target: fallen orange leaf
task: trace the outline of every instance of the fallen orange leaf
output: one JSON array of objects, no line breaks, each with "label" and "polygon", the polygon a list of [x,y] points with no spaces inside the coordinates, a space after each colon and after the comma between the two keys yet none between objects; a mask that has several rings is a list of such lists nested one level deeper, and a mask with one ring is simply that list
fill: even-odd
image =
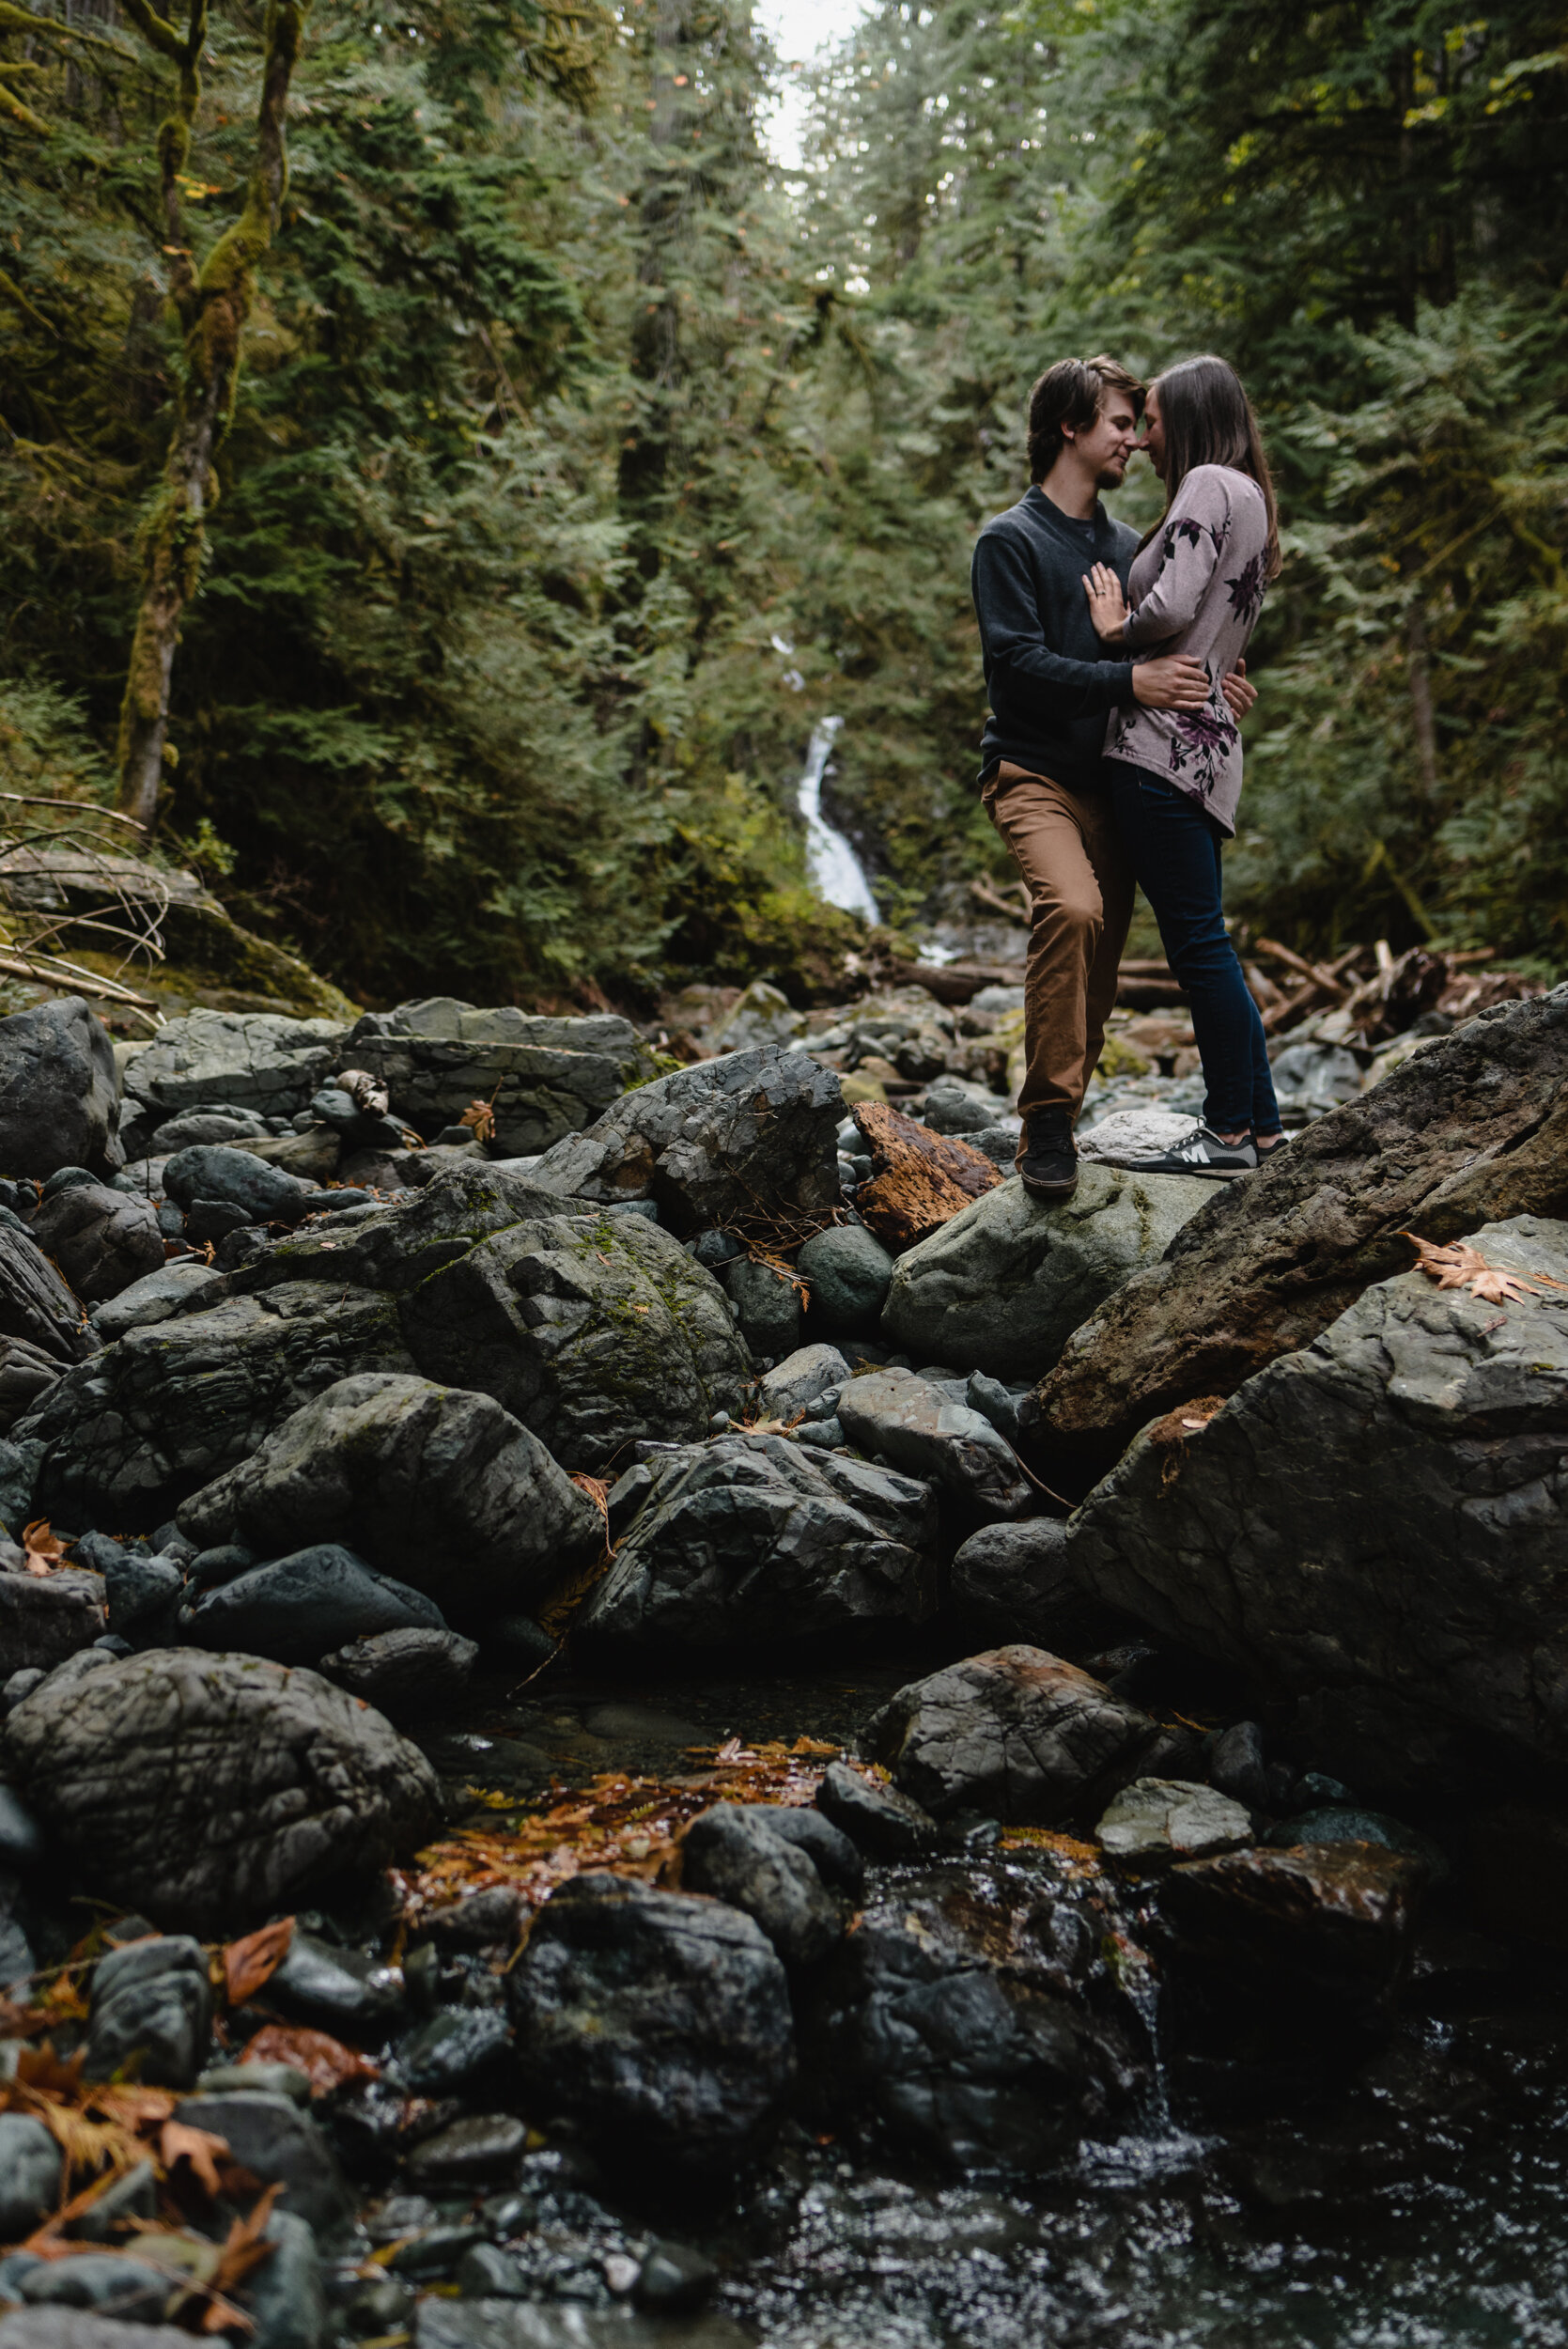
[{"label": "fallen orange leaf", "polygon": [[225,1946],[223,1952],[226,1998],[231,2005],[241,2005],[270,1980],[287,1955],[293,1937],[295,1920],[291,1917],[273,1922]]},{"label": "fallen orange leaf", "polygon": [[347,2046],[328,2033],[305,2027],[272,2024],[259,2030],[243,2048],[240,2063],[287,2062],[309,2077],[314,2094],[321,2095],[350,2080],[379,2078],[380,2067],[365,2055]]},{"label": "fallen orange leaf", "polygon": [[210,2194],[216,2198],[222,2188],[216,2163],[218,2159],[229,2157],[229,2148],[225,2139],[216,2134],[171,2120],[164,2122],[160,2138],[160,2158],[165,2170],[172,2170],[181,2159],[188,2159],[194,2172]]}]

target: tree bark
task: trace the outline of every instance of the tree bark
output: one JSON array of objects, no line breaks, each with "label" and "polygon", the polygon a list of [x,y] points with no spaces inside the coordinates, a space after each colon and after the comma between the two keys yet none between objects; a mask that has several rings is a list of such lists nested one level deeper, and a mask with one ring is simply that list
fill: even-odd
[{"label": "tree bark", "polygon": [[117,805],[150,832],[155,823],[164,766],[172,761],[167,737],[172,672],[183,612],[198,587],[205,552],[205,520],[218,490],[212,463],[231,417],[239,376],[241,336],[254,300],[256,266],[275,234],[287,184],[286,121],[287,97],[310,0],[269,0],[265,23],[262,85],[257,112],[256,159],[241,216],[216,242],[198,274],[185,242],[179,187],[200,97],[199,63],[207,28],[207,0],[194,0],[183,38],[144,0],[122,0],[126,13],[149,45],[179,67],[176,108],[158,132],[164,225],[172,258],[170,299],[184,334],[175,418],[163,476],[142,535],[142,592],[119,725]]}]

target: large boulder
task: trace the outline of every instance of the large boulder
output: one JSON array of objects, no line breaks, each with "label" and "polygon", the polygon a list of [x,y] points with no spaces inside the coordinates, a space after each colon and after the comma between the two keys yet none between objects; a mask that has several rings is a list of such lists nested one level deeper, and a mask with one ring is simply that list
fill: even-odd
[{"label": "large boulder", "polygon": [[1427,1872],[1420,1860],[1360,1841],[1281,1850],[1255,1848],[1178,1865],[1167,1879],[1164,1906],[1177,1969],[1190,1976],[1201,1996],[1231,2004],[1238,1995],[1277,2012],[1282,1997],[1374,2009],[1389,2000],[1405,1975]]},{"label": "large boulder", "polygon": [[841,1634],[854,1627],[923,1621],[938,1598],[934,1514],[927,1486],[906,1477],[771,1436],[737,1434],[652,1458],[648,1497],[577,1623],[580,1633],[617,1647],[667,1649],[679,1653],[738,1649],[765,1661],[784,1642]]},{"label": "large boulder", "polygon": [[1010,1445],[986,1417],[908,1371],[888,1369],[866,1373],[844,1385],[837,1414],[847,1440],[871,1457],[880,1456],[908,1474],[931,1480],[966,1508],[990,1518],[1015,1517],[1034,1505],[1034,1493]]},{"label": "large boulder", "polygon": [[76,1184],[44,1200],[28,1229],[39,1249],[56,1264],[77,1297],[89,1305],[112,1299],[135,1283],[161,1270],[164,1262],[163,1237],[152,1202],[101,1184]]},{"label": "large boulder", "polygon": [[192,1644],[217,1650],[239,1650],[287,1664],[314,1664],[346,1644],[381,1633],[402,1630],[445,1631],[441,1609],[427,1595],[373,1571],[350,1550],[338,1544],[323,1543],[247,1569],[206,1591],[180,1620]]},{"label": "large boulder", "polygon": [[227,1144],[197,1144],[186,1148],[170,1157],[164,1168],[163,1188],[169,1199],[187,1211],[198,1203],[211,1203],[234,1209],[249,1222],[263,1224],[276,1220],[292,1225],[303,1216],[308,1189],[301,1178],[242,1148]]},{"label": "large boulder", "polygon": [[22,1341],[60,1364],[75,1363],[96,1350],[99,1341],[87,1326],[84,1308],[31,1236],[8,1222],[0,1222],[0,1335]]},{"label": "large boulder", "polygon": [[629,1093],[584,1132],[555,1145],[535,1171],[535,1180],[577,1197],[602,1202],[652,1199],[674,1229],[684,1234],[719,1226],[762,1239],[800,1238],[827,1222],[839,1204],[836,1135],[843,1110],[837,1075],[805,1055],[768,1046],[686,1067]]},{"label": "large boulder", "polygon": [[182,1504],[178,1516],[181,1530],[202,1548],[237,1541],[268,1557],[313,1540],[348,1541],[377,1567],[439,1600],[445,1614],[458,1625],[481,1624],[497,1613],[525,1611],[602,1547],[602,1517],[590,1501],[556,1464],[540,1441],[489,1396],[411,1377],[368,1373],[340,1381],[285,1420],[254,1455]]},{"label": "large boulder", "polygon": [[1078,1812],[1094,1815],[1110,1793],[1158,1765],[1166,1734],[1147,1716],[1073,1665],[1038,1649],[1015,1644],[970,1657],[901,1688],[868,1726],[867,1737],[874,1758],[888,1766],[896,1786],[939,1820],[961,1810],[978,1811],[1014,1824],[1054,1824]]},{"label": "large boulder", "polygon": [[79,997],[67,997],[0,1019],[0,1176],[44,1179],[64,1166],[79,1166],[108,1175],[123,1163],[124,1154],[117,1140],[118,1100],[113,1045],[103,1025]]},{"label": "large boulder", "polygon": [[915,2152],[954,2170],[1033,2170],[1057,2162],[1085,2130],[1097,2130],[1126,2101],[1137,2077],[1126,2043],[1116,2029],[1084,2012],[1079,2002],[1089,1977],[1102,1971],[1096,1954],[1105,1921],[1026,1864],[994,1863],[983,1872],[951,1863],[902,1877],[872,1899],[807,1996],[801,2035],[808,2092],[826,2119],[875,2127],[902,2157]]},{"label": "large boulder", "polygon": [[480,1008],[448,998],[434,998],[364,1016],[344,1042],[340,1065],[368,1069],[386,1085],[396,1114],[428,1140],[457,1122],[475,1098],[491,1104],[495,1146],[504,1157],[537,1154],[600,1117],[629,1085],[651,1074],[656,1064],[629,1020],[610,1014],[562,1018],[525,1014],[514,1007]]},{"label": "large boulder", "polygon": [[716,1411],[738,1414],[750,1371],[749,1357],[717,1282],[665,1232],[644,1219],[602,1210],[520,1223],[481,1242],[402,1299],[401,1321],[409,1350],[427,1375],[489,1393],[540,1438],[565,1468],[598,1471],[631,1439],[683,1441],[703,1433]]},{"label": "large boulder", "polygon": [[[510,1169],[473,1158],[448,1162],[411,1199],[360,1214],[348,1226],[317,1223],[262,1245],[229,1279],[236,1295],[257,1294],[285,1283],[315,1280],[341,1289],[381,1289],[399,1297],[463,1256],[480,1240],[525,1221],[565,1212],[562,1197]],[[416,1154],[429,1161],[443,1158],[442,1151]]]},{"label": "large boulder", "polygon": [[311,1886],[376,1868],[426,1835],[438,1818],[439,1788],[426,1759],[376,1712],[317,1675],[252,1657],[175,1648],[125,1658],[63,1687],[46,1683],[9,1713],[3,1738],[8,1773],[95,1893],[122,1902],[168,1928],[210,1936],[287,1907]]},{"label": "large boulder", "polygon": [[969,1624],[994,1641],[1055,1648],[1065,1627],[1084,1611],[1084,1595],[1070,1573],[1066,1521],[1039,1516],[1020,1521],[985,1524],[959,1546],[954,1556],[950,1590],[952,1603]]},{"label": "large boulder", "polygon": [[125,1094],[145,1112],[161,1112],[148,1127],[183,1112],[217,1103],[268,1114],[290,1116],[304,1109],[336,1062],[337,1050],[347,1032],[343,1024],[327,1019],[299,1019],[278,1014],[240,1014],[197,1008],[184,1018],[166,1022],[155,1038],[129,1057],[125,1072]]},{"label": "large boulder", "polygon": [[1421,1778],[1453,1730],[1483,1731],[1558,1762],[1568,1758],[1568,1628],[1561,1601],[1568,1548],[1568,1225],[1523,1217],[1470,1233],[1469,1244],[1523,1285],[1495,1302],[1409,1271],[1373,1286],[1309,1346],[1265,1368],[1223,1406],[1174,1411],[1144,1431],[1071,1522],[1070,1560],[1080,1584],[1159,1632],[1238,1667],[1264,1688],[1297,1695],[1315,1756],[1358,1783],[1400,1785]]},{"label": "large boulder", "polygon": [[780,2121],[794,2079],[795,2053],[787,1979],[773,1949],[755,1921],[717,1901],[670,1893],[612,1875],[584,1875],[559,1890],[539,1912],[509,1984],[520,2063],[533,2111],[570,2118],[603,2155],[620,2165],[724,2173],[763,2144]]},{"label": "large boulder", "polygon": [[1020,1380],[1041,1377],[1055,1363],[1070,1335],[1139,1270],[1158,1262],[1178,1232],[1208,1201],[1213,1185],[1187,1176],[1147,1176],[1084,1161],[1071,1200],[1052,1204],[1032,1198],[1016,1176],[989,1191],[898,1260],[882,1318],[886,1335],[915,1358]]},{"label": "large boulder", "polygon": [[1402,1271],[1408,1261],[1407,1229],[1437,1243],[1519,1214],[1568,1215],[1568,985],[1532,1002],[1499,1004],[1475,1018],[1299,1134],[1246,1182],[1222,1186],[1172,1242],[1163,1260],[1137,1274],[1070,1342],[1038,1392],[1039,1436],[1059,1473],[1102,1474],[1144,1423],[1193,1397],[1226,1395],[1273,1360],[1308,1346],[1371,1284]]},{"label": "large boulder", "polygon": [[65,1375],[13,1432],[17,1446],[43,1444],[31,1495],[38,1509],[69,1524],[149,1529],[163,1521],[181,1501],[256,1452],[272,1430],[313,1396],[358,1371],[411,1372],[393,1299],[375,1291],[329,1291],[317,1282],[303,1282],[222,1301],[210,1309],[132,1329],[94,1360]]},{"label": "large boulder", "polygon": [[25,1669],[49,1670],[102,1636],[105,1630],[105,1584],[101,1575],[80,1568],[61,1567],[43,1577],[30,1575],[18,1566],[13,1570],[0,1569],[0,1676]]}]

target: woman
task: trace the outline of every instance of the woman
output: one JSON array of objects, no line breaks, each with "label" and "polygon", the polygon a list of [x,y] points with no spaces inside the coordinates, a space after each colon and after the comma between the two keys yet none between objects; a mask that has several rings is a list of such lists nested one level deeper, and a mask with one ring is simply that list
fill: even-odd
[{"label": "woman", "polygon": [[1243,774],[1239,731],[1220,687],[1241,658],[1280,561],[1273,491],[1255,418],[1238,377],[1224,359],[1203,355],[1176,365],[1149,386],[1144,412],[1146,450],[1166,489],[1167,508],[1132,560],[1129,612],[1113,571],[1100,564],[1084,580],[1095,629],[1105,642],[1133,648],[1135,661],[1185,653],[1203,662],[1211,681],[1208,704],[1198,710],[1155,710],[1137,706],[1111,713],[1104,753],[1118,826],[1140,885],[1154,910],[1171,967],[1188,993],[1207,1090],[1203,1117],[1195,1131],[1158,1155],[1119,1159],[1134,1170],[1229,1178],[1252,1171],[1283,1140],[1261,1020],[1225,928],[1221,907],[1221,842],[1233,834]]}]

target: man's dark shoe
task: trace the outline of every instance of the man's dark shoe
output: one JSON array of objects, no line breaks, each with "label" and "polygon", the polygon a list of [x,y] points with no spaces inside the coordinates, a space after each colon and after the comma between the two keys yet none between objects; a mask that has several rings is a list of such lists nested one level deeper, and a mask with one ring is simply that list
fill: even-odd
[{"label": "man's dark shoe", "polygon": [[1070,1115],[1065,1112],[1037,1112],[1025,1121],[1023,1154],[1017,1164],[1023,1186],[1032,1195],[1046,1200],[1061,1201],[1074,1194],[1078,1179],[1078,1160]]}]

